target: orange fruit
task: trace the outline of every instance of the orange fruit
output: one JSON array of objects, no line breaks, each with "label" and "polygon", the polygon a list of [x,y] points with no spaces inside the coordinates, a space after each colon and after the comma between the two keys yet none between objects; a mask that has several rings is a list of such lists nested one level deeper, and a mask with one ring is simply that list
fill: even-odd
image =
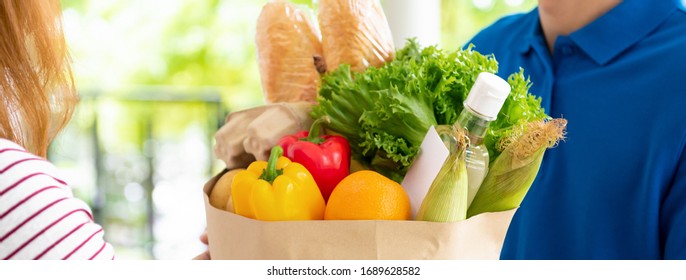
[{"label": "orange fruit", "polygon": [[409,198],[406,192],[400,184],[374,171],[368,170],[361,170],[353,173],[344,178],[334,189],[326,206],[325,215],[325,220],[409,220],[411,217],[411,211]]}]

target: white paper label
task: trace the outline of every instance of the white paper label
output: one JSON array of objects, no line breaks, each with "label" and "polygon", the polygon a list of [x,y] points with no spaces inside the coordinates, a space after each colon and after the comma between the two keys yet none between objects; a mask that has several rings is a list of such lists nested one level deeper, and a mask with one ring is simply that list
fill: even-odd
[{"label": "white paper label", "polygon": [[408,194],[410,199],[413,219],[416,215],[434,179],[438,174],[444,162],[449,155],[449,151],[445,146],[440,137],[433,126],[431,126],[424,138],[418,153],[408,171],[401,184]]}]

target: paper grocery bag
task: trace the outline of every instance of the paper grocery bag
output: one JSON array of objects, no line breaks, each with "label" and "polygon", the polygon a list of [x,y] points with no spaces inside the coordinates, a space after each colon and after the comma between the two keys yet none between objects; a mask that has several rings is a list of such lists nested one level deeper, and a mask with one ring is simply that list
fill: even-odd
[{"label": "paper grocery bag", "polygon": [[204,200],[206,212],[210,254],[213,259],[236,259],[245,260],[260,259],[264,260],[273,259],[285,260],[290,259],[315,260],[352,259],[356,260],[379,259],[393,260],[410,259],[498,259],[506,233],[515,210],[480,214],[462,222],[444,223],[417,221],[387,221],[371,220],[349,221],[292,221],[270,222],[249,219],[210,205],[208,196],[212,188],[222,173],[211,179],[204,187]]}]

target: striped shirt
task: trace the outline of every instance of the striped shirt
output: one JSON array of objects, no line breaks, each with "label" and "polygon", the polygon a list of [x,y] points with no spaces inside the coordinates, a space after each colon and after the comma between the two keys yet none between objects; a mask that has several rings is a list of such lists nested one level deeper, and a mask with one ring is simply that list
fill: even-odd
[{"label": "striped shirt", "polygon": [[84,202],[73,197],[70,187],[60,178],[56,167],[44,159],[32,154],[13,142],[0,138],[0,259],[114,259],[114,251],[111,245],[105,242],[103,238],[104,233],[102,228],[94,222],[90,209]]}]

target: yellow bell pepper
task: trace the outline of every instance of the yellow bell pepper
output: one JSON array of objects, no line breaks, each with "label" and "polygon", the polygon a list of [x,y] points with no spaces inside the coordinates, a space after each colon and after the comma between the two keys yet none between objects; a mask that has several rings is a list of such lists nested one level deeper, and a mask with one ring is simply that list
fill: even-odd
[{"label": "yellow bell pepper", "polygon": [[236,174],[232,184],[232,197],[235,213],[250,218],[267,221],[300,220],[314,220],[323,219],[325,207],[325,201],[317,185],[309,171],[299,163],[292,162],[287,158],[282,156],[283,150],[279,145],[272,149],[269,161],[256,161],[250,164],[247,169]]}]

